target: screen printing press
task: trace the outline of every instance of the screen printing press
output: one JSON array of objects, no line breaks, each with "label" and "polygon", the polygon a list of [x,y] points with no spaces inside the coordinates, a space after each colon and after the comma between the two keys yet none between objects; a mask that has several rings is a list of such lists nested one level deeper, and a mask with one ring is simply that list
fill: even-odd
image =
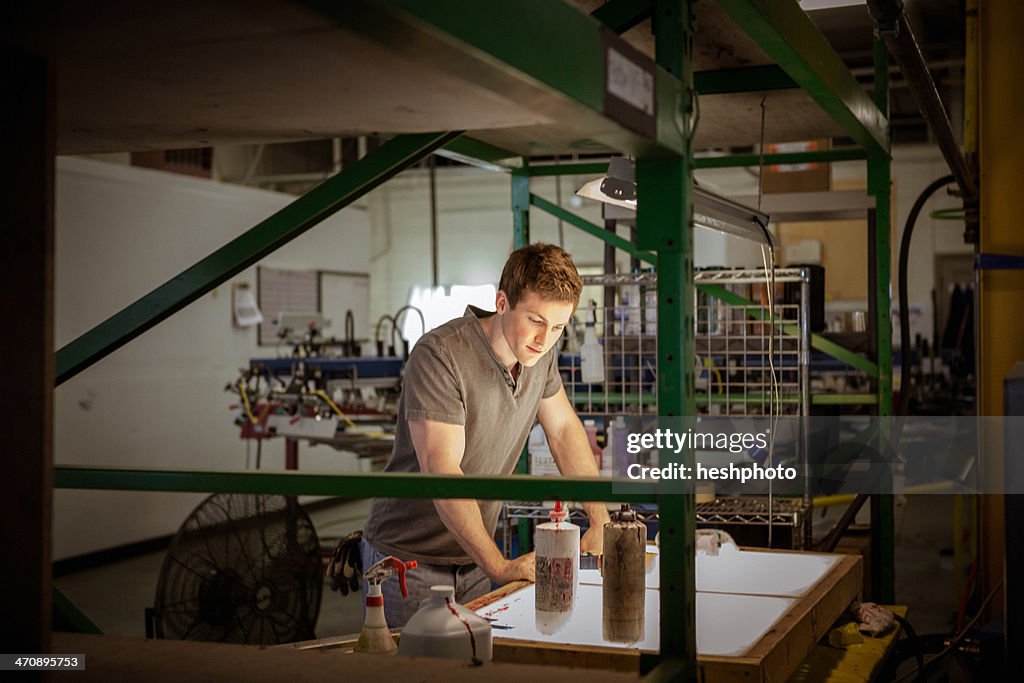
[{"label": "screen printing press", "polygon": [[[708,681],[785,681],[861,590],[862,561],[858,556],[780,551],[740,550],[731,545],[722,547],[719,556],[696,554],[696,641],[699,661]],[[602,579],[598,570],[580,570],[580,583],[573,611],[561,628],[549,636],[540,633],[535,622],[534,585],[518,581],[466,605],[492,622],[495,660],[636,671],[641,653],[659,650],[659,564],[657,556],[648,564],[644,637],[637,643],[613,643],[602,639]]]}]

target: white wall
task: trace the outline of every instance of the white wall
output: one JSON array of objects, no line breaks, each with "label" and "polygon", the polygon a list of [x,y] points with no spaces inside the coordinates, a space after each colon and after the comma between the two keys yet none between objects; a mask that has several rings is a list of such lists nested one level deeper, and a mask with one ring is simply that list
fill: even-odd
[{"label": "white wall", "polygon": [[[513,244],[510,175],[473,168],[441,168],[437,174],[437,197],[439,244],[439,284],[497,284],[505,260]],[[428,172],[418,169],[405,172],[368,196],[368,208],[373,228],[371,319],[393,312],[406,303],[412,285],[431,285],[429,186]],[[736,239],[702,230],[695,235],[696,265],[760,265],[760,251]],[[603,242],[568,224],[563,224],[563,247],[571,253],[578,267],[603,267]],[[603,225],[600,204],[587,199],[578,209],[569,204],[575,190],[593,177],[562,176],[561,180],[562,207],[598,225]],[[530,240],[559,244],[557,219],[533,207],[530,217]],[[531,179],[531,191],[553,203],[557,197],[555,177],[539,177]],[[629,257],[622,252],[617,253],[620,272],[629,268]],[[628,238],[628,229],[619,227],[619,235]]]},{"label": "white wall", "polygon": [[[55,462],[59,464],[208,469],[243,468],[246,452],[228,407],[235,401],[223,388],[253,356],[272,355],[274,350],[257,347],[255,328],[239,329],[232,325],[230,283],[256,281],[254,266],[57,388],[55,399]],[[59,348],[292,201],[295,197],[161,172],[88,160],[59,158],[57,168],[55,281],[55,342]],[[58,559],[174,532],[202,495],[152,493],[56,490],[54,502],[54,559]],[[364,210],[344,210],[263,260],[264,266],[369,272],[369,220]],[[328,448],[300,448],[300,468],[312,471],[352,468],[351,459]],[[283,439],[266,444],[262,462],[267,469],[283,469]]]}]

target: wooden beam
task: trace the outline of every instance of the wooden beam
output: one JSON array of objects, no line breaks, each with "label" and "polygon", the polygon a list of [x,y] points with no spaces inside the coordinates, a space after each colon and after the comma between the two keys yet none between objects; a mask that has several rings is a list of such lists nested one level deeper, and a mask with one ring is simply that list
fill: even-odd
[{"label": "wooden beam", "polygon": [[8,101],[15,103],[2,109],[0,128],[7,133],[6,151],[0,174],[0,194],[5,211],[4,245],[0,252],[0,308],[5,314],[7,332],[0,336],[0,356],[6,361],[5,378],[7,388],[0,400],[0,411],[8,427],[4,433],[3,466],[6,470],[4,495],[0,496],[0,546],[6,550],[1,573],[5,596],[0,607],[0,640],[6,653],[50,653],[51,605],[51,542],[53,359],[53,279],[55,126],[52,74],[46,60],[32,54],[3,48]]}]

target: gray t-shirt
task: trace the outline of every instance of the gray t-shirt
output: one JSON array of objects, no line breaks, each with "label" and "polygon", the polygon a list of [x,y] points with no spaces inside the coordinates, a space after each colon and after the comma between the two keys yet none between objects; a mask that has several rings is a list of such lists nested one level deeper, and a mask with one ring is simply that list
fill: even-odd
[{"label": "gray t-shirt", "polygon": [[[405,367],[394,449],[385,470],[395,472],[420,472],[407,421],[425,419],[465,427],[465,449],[460,468],[468,475],[508,475],[513,472],[537,413],[541,399],[555,395],[562,388],[554,347],[532,367],[523,367],[516,381],[492,348],[478,319],[494,314],[469,306],[462,317],[449,321],[421,337],[411,352]],[[377,549],[405,560],[444,565],[468,564],[472,562],[439,517],[431,499],[376,498],[373,502],[363,536]],[[484,526],[493,537],[500,510],[500,501],[479,501]]]}]

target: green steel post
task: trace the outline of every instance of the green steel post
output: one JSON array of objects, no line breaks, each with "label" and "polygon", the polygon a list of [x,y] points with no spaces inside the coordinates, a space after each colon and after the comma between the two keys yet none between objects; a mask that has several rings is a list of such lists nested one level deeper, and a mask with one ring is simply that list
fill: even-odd
[{"label": "green steel post", "polygon": [[[513,172],[511,179],[511,206],[513,214],[513,221],[514,237],[513,248],[518,249],[530,244],[529,223],[530,201],[530,177],[528,173],[528,160],[523,158],[523,170]],[[517,526],[520,553],[529,552],[533,546],[533,528],[529,519],[519,519]],[[518,473],[526,474],[529,470],[529,454],[528,447],[524,446],[516,469]],[[511,552],[506,548],[507,553]]]},{"label": "green steel post", "polygon": [[511,178],[511,207],[513,214],[514,241],[513,248],[517,249],[526,246],[530,243],[529,225],[530,197],[530,177],[526,169],[513,172]]},{"label": "green steel post", "polygon": [[[868,284],[874,288],[877,303],[875,320],[878,373],[877,391],[878,397],[878,415],[883,418],[892,415],[891,261],[890,246],[891,210],[890,157],[886,149],[884,153],[871,153],[868,160],[868,186],[876,201],[875,251],[877,260],[875,271],[877,275],[876,282]],[[890,493],[873,496],[871,508],[873,532],[872,537],[872,556],[876,561],[872,569],[876,601],[891,605],[895,602],[894,513],[894,497]],[[887,117],[889,112],[888,52],[883,41],[876,35],[874,43],[875,97],[877,108]],[[888,438],[888,429],[880,433],[881,445]],[[881,483],[886,490],[891,490],[892,483],[890,479]],[[908,385],[910,378],[902,378]]]},{"label": "green steel post", "polygon": [[795,0],[715,0],[725,13],[743,30],[857,143],[871,153],[888,153],[887,120],[856,80],[823,35]]},{"label": "green steel post", "polygon": [[[693,9],[690,0],[655,0],[654,23],[656,62],[680,81],[684,96],[678,112],[684,154],[670,159],[637,158],[638,247],[656,250],[658,261],[658,411],[660,416],[673,417],[693,414],[695,405],[692,372],[694,357],[692,243],[692,151],[688,131],[694,93],[692,79],[692,47]],[[669,663],[676,664],[667,680],[697,681],[695,565],[694,542],[695,513],[694,496],[677,492],[658,495],[662,560],[661,570],[660,667],[654,670],[663,676]],[[675,459],[689,467],[694,467],[693,452],[686,450]]]},{"label": "green steel post", "polygon": [[405,135],[393,138],[377,150],[318,186],[224,246],[63,347],[56,354],[56,385],[60,384],[153,327],[197,299],[389,179],[405,168],[417,162],[458,136],[456,132]]}]

